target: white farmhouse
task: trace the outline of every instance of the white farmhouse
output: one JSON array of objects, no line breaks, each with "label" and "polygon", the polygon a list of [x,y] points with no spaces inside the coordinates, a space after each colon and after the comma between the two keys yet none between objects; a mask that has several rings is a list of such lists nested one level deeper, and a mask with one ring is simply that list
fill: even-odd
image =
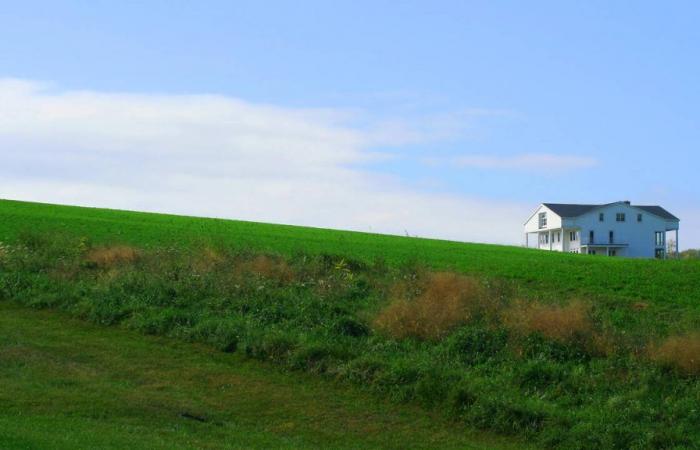
[{"label": "white farmhouse", "polygon": [[675,231],[675,241],[674,246],[678,255],[678,242],[679,219],[660,206],[646,206],[632,205],[627,201],[598,205],[563,204],[545,203],[540,205],[525,224],[525,246],[554,251],[600,255],[645,258],[666,258],[666,237],[668,232]]}]

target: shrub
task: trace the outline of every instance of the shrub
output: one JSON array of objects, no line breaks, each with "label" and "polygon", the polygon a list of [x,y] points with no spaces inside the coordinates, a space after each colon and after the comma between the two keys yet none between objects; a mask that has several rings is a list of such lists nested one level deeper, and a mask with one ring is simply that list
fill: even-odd
[{"label": "shrub", "polygon": [[193,340],[207,343],[224,352],[231,353],[237,350],[240,338],[243,331],[242,325],[235,320],[212,318],[199,321],[190,332],[190,338]]},{"label": "shrub", "polygon": [[361,337],[369,335],[369,327],[365,324],[351,317],[341,317],[338,321],[334,323],[333,328],[333,332],[337,334],[354,337]]},{"label": "shrub", "polygon": [[502,329],[497,329],[491,330],[484,327],[474,326],[466,326],[453,333],[447,340],[447,346],[450,354],[454,355],[461,361],[469,365],[482,363],[499,355],[504,349],[508,342],[508,334],[506,330]]},{"label": "shrub", "polygon": [[139,331],[145,334],[154,335],[165,335],[178,326],[187,325],[191,324],[193,315],[192,312],[171,308],[156,309],[154,308],[136,316],[134,319],[132,326]]},{"label": "shrub", "polygon": [[226,258],[218,251],[210,247],[204,247],[199,253],[194,256],[192,266],[195,271],[200,272],[208,272],[215,269],[226,261]]},{"label": "shrub", "polygon": [[288,283],[294,280],[295,276],[294,272],[284,259],[267,255],[258,255],[250,260],[239,263],[234,270],[234,275],[238,278],[244,278],[252,274],[263,278],[275,280],[282,283]]},{"label": "shrub", "polygon": [[298,369],[321,373],[326,372],[330,366],[335,365],[339,362],[343,362],[351,359],[351,352],[344,345],[336,343],[320,342],[312,342],[298,347],[292,354],[290,360],[291,367]]},{"label": "shrub", "polygon": [[102,247],[96,248],[89,251],[86,256],[86,262],[91,266],[99,268],[107,268],[123,264],[131,263],[137,260],[139,256],[139,252],[135,249],[131,247],[123,245],[116,245],[118,246]]},{"label": "shrub", "polygon": [[455,327],[467,322],[487,301],[484,287],[476,278],[450,273],[439,272],[428,275],[422,290],[415,299],[405,298],[396,298],[378,314],[373,325],[380,331],[396,339],[403,339],[411,337],[426,340],[439,340]]},{"label": "shrub", "polygon": [[297,343],[292,337],[280,332],[274,332],[266,335],[259,333],[246,336],[243,345],[244,350],[246,355],[261,360],[267,360],[275,362],[286,362],[297,345]]},{"label": "shrub", "polygon": [[700,331],[695,333],[669,337],[659,345],[652,347],[650,352],[652,359],[663,365],[674,368],[681,373],[687,375],[700,375]]},{"label": "shrub", "polygon": [[589,307],[580,301],[576,301],[564,306],[554,305],[545,305],[535,302],[530,303],[518,302],[506,310],[503,315],[504,323],[512,330],[522,335],[527,335],[533,333],[539,333],[545,337],[560,342],[569,342],[584,337],[590,337],[592,333],[592,324],[589,317]]}]

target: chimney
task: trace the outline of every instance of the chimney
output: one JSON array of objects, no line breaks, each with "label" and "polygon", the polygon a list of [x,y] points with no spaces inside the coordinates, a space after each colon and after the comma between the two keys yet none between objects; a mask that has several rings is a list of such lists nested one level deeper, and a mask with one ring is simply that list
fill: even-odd
[{"label": "chimney", "polygon": [[631,205],[631,202],[629,200],[626,200],[622,202],[626,204],[628,205]]}]

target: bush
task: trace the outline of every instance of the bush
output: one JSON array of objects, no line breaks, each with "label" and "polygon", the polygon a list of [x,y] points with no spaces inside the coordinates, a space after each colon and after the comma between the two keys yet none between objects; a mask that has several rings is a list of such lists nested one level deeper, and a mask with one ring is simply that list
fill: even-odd
[{"label": "bush", "polygon": [[426,340],[439,340],[457,326],[467,322],[477,310],[481,308],[487,300],[484,287],[477,279],[451,273],[435,273],[428,276],[420,293],[416,299],[402,298],[396,298],[385,308],[379,313],[374,322],[375,327],[380,331],[396,339],[415,338]]},{"label": "bush", "polygon": [[369,335],[369,327],[365,324],[354,318],[346,316],[341,318],[334,323],[332,331],[335,334],[354,337],[361,337]]},{"label": "bush", "polygon": [[89,251],[86,256],[86,262],[88,266],[100,268],[108,268],[113,266],[135,262],[139,258],[139,253],[135,248],[123,245],[116,245],[118,246],[102,247],[96,248]]},{"label": "bush", "polygon": [[154,309],[156,308],[141,312],[134,317],[130,326],[135,329],[145,334],[154,335],[165,335],[178,326],[190,326],[193,320],[193,314],[188,311],[184,311],[173,308]]},{"label": "bush", "polygon": [[496,357],[506,348],[508,341],[508,334],[506,330],[502,329],[489,329],[482,326],[465,326],[449,336],[450,337],[446,340],[449,353],[456,356],[462,362],[469,365],[480,364]]},{"label": "bush", "polygon": [[660,345],[652,347],[651,352],[651,358],[661,364],[672,368],[685,375],[700,375],[700,333],[695,333],[677,336],[672,336],[663,341]]},{"label": "bush", "polygon": [[231,353],[236,352],[244,327],[238,321],[229,319],[208,318],[199,321],[190,332],[190,339],[197,341],[207,343],[224,352]]},{"label": "bush", "polygon": [[583,338],[589,338],[592,334],[593,328],[589,316],[590,307],[580,301],[576,301],[564,306],[552,305],[545,305],[535,302],[528,303],[518,302],[506,310],[503,315],[504,322],[512,330],[522,335],[526,335],[537,332],[547,338],[560,342],[570,342]]},{"label": "bush", "polygon": [[274,332],[269,334],[260,333],[247,335],[243,343],[245,354],[260,360],[267,360],[275,362],[286,362],[297,345],[296,340],[287,334],[280,332]]}]

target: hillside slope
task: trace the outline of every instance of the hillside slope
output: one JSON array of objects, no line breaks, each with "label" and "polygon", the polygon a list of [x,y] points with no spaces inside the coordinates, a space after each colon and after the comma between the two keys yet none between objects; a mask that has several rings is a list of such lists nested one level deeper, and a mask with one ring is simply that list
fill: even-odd
[{"label": "hillside slope", "polygon": [[477,428],[523,437],[545,447],[580,449],[603,448],[693,448],[700,445],[700,318],[698,301],[700,266],[697,261],[643,261],[547,253],[526,249],[240,222],[12,202],[0,202],[0,298],[33,307],[57,309],[89,321],[207,345],[221,351],[276,364],[281,367],[359,386],[383,398],[414,403]]},{"label": "hillside slope", "polygon": [[467,273],[476,273],[518,281],[523,289],[553,298],[573,295],[613,297],[618,301],[638,302],[649,301],[662,310],[684,307],[700,312],[700,261],[666,261],[605,258],[545,252],[517,247],[467,243],[292,226],[125,211],[0,200],[0,241],[12,242],[24,230],[71,233],[76,236],[86,236],[96,243],[118,242],[142,246],[201,246],[213,243],[293,255],[297,251],[343,255],[368,262],[381,258],[393,266],[416,260],[437,269],[449,269]]},{"label": "hillside slope", "polygon": [[146,338],[130,332],[95,327],[54,313],[38,312],[0,303],[0,402],[0,448],[105,449],[281,448],[292,449],[315,448],[452,448],[456,449],[517,448],[501,440],[471,433],[458,425],[410,407],[393,405],[373,399],[366,394],[298,374],[284,374],[269,367],[199,346],[182,344],[164,338]]}]

